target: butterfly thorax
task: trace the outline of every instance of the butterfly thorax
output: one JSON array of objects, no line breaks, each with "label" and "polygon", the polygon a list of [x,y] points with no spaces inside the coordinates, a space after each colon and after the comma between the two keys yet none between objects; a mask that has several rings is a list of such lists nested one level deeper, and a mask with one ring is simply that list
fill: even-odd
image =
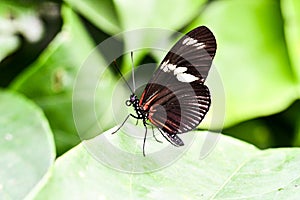
[{"label": "butterfly thorax", "polygon": [[139,100],[135,94],[131,94],[129,100],[126,101],[126,105],[129,106],[133,106],[134,109],[137,115],[136,117],[139,119],[142,119],[146,121],[148,118],[148,112],[143,109],[144,108],[139,105]]}]

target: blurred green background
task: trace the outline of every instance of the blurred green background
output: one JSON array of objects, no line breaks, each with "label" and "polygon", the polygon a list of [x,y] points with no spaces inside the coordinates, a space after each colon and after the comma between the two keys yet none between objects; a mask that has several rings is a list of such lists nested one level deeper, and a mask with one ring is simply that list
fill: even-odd
[{"label": "blurred green background", "polygon": [[[300,104],[299,100],[300,92],[300,0],[255,0],[251,1],[231,0],[181,0],[177,1],[169,0],[163,1],[113,0],[87,0],[83,1],[71,0],[60,1],[2,0],[0,4],[0,82],[1,92],[12,92],[16,95],[23,94],[25,99],[33,101],[44,113],[53,133],[56,155],[57,158],[80,142],[74,123],[72,111],[72,95],[75,78],[81,65],[93,49],[104,40],[123,31],[151,27],[167,29],[179,31],[184,33],[200,25],[207,25],[216,36],[218,47],[214,63],[223,81],[226,98],[226,115],[223,133],[248,142],[260,148],[279,147],[294,147],[300,145]],[[146,52],[141,52],[136,57],[135,64],[139,65],[151,61],[160,62],[162,58]],[[130,64],[127,59],[119,60],[122,72],[130,71]],[[112,69],[113,76],[108,77],[107,83],[113,83],[120,76]],[[118,42],[125,48],[129,46],[132,41],[121,38]],[[139,40],[147,42],[151,35],[143,35]],[[105,101],[110,99],[109,95],[102,94],[101,100]],[[105,129],[111,128],[115,123],[106,123]],[[1,116],[6,117],[2,109]],[[103,51],[98,54],[103,57]]]}]

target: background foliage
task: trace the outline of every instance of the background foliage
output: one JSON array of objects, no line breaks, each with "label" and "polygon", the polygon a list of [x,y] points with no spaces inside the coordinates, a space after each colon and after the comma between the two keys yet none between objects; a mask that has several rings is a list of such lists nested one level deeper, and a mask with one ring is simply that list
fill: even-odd
[{"label": "background foliage", "polygon": [[[296,165],[299,164],[299,149],[294,147],[300,146],[300,106],[299,102],[300,90],[300,64],[299,60],[300,46],[300,3],[296,0],[264,0],[242,1],[236,0],[224,1],[186,0],[147,1],[129,0],[77,1],[73,0],[57,1],[5,1],[0,1],[0,113],[0,150],[1,154],[0,163],[4,166],[0,171],[0,199],[43,198],[56,192],[55,197],[63,199],[77,195],[84,197],[117,198],[115,190],[119,191],[120,197],[137,198],[165,198],[174,196],[174,191],[178,192],[177,198],[228,198],[245,196],[251,198],[273,198],[282,196],[294,198],[300,193],[297,188],[300,183]],[[202,162],[195,162],[195,155],[190,150],[181,160],[170,167],[156,173],[136,176],[120,173],[106,168],[95,162],[83,149],[74,124],[72,109],[72,99],[74,82],[81,65],[96,45],[111,36],[121,32],[138,28],[155,27],[180,31],[184,33],[200,25],[207,25],[216,36],[218,47],[214,63],[222,79],[226,98],[226,115],[223,133],[248,142],[262,149],[273,147],[290,147],[262,151],[244,142],[223,136],[214,153]],[[161,57],[143,51],[136,55],[136,65],[151,61],[160,62]],[[107,85],[113,86],[118,75],[112,71],[106,81]],[[124,57],[120,65],[123,72],[130,71],[130,65]],[[107,130],[115,125],[109,118],[101,116]],[[118,41],[126,50],[133,41],[129,38]],[[274,183],[267,187],[256,187],[248,185],[260,182]],[[151,35],[144,34],[132,39],[147,42]],[[195,179],[184,172],[178,175],[171,172],[186,170],[194,173]],[[111,98],[108,94],[99,94],[103,103]],[[103,179],[109,179],[113,177],[112,185],[104,185]],[[83,123],[89,124],[89,119],[82,110]],[[182,184],[186,177],[190,177],[190,183]],[[105,62],[101,60],[98,67],[104,66]],[[104,57],[103,52],[99,52],[99,57]],[[73,189],[81,192],[72,194]],[[161,183],[161,187],[156,186],[157,181]],[[214,181],[215,173],[219,179]],[[252,196],[255,189],[257,196]]]}]

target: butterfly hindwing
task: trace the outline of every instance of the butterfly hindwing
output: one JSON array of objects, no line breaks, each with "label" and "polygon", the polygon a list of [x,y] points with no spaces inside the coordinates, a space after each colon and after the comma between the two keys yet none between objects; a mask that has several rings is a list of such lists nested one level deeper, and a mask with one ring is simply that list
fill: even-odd
[{"label": "butterfly hindwing", "polygon": [[158,92],[150,103],[151,104],[144,104],[144,108],[147,108],[149,111],[149,120],[155,125],[162,130],[168,133],[173,134],[179,134],[187,132],[192,130],[201,122],[209,108],[210,104],[210,94],[208,89],[205,85],[197,83],[180,83],[173,75],[173,80],[169,81],[174,83],[167,86],[160,85],[160,92]]}]

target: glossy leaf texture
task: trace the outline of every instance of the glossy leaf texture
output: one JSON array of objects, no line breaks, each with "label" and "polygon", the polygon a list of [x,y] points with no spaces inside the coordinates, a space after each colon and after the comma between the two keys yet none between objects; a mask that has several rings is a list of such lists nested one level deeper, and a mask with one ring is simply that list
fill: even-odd
[{"label": "glossy leaf texture", "polygon": [[26,197],[32,197],[41,187],[45,182],[55,158],[55,147],[52,133],[47,120],[39,107],[31,101],[23,96],[17,93],[0,90],[0,155],[1,153],[0,162],[0,199],[22,199]]},{"label": "glossy leaf texture", "polygon": [[[45,186],[35,199],[43,199],[49,196],[54,199],[70,199],[74,198],[87,199],[93,199],[97,198],[108,199],[164,199],[168,198],[179,199],[189,198],[192,199],[231,199],[235,198],[264,199],[284,198],[291,199],[296,198],[299,194],[299,190],[300,178],[299,174],[300,152],[300,148],[288,149],[281,148],[261,151],[251,145],[226,136],[216,135],[215,133],[195,132],[198,136],[189,150],[183,154],[181,158],[170,165],[160,170],[151,173],[133,174],[112,169],[96,161],[83,144],[79,145],[58,159],[55,164],[52,175]],[[216,145],[206,157],[199,159],[201,150],[203,143],[207,137],[218,138]],[[136,160],[124,160],[123,166],[133,164]],[[134,144],[126,147],[130,151],[135,151],[136,147]],[[151,163],[154,161],[146,157],[143,163]],[[121,157],[110,157],[110,159],[119,160],[124,159]],[[111,135],[112,130],[102,134]],[[91,143],[96,142],[99,144],[97,140],[90,140]],[[144,165],[146,170],[148,165]],[[137,165],[143,164],[136,162]]]}]

